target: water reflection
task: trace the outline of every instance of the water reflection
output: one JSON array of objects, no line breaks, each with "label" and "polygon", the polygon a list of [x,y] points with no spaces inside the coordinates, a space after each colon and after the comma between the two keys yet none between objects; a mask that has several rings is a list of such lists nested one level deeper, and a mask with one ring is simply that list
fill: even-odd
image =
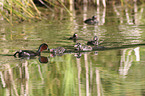
[{"label": "water reflection", "polygon": [[[49,57],[50,58],[43,56],[38,57],[40,64],[35,60],[37,59],[31,59],[34,60],[30,62],[29,60],[24,59],[20,59],[20,63],[19,65],[14,67],[14,68],[9,65],[11,64],[7,64],[3,65],[9,70],[6,70],[0,71],[0,74],[2,83],[2,87],[7,89],[8,90],[9,90],[7,94],[12,94],[17,96],[19,95],[28,94],[32,93],[28,90],[40,90],[42,86],[42,90],[45,90],[45,88],[56,91],[55,89],[58,83],[60,87],[57,87],[57,90],[61,92],[64,91],[60,89],[66,88],[64,93],[62,93],[63,95],[67,94],[73,94],[72,92],[68,93],[67,90],[78,89],[78,94],[78,95],[85,94],[88,96],[90,95],[97,94],[101,96],[103,93],[102,87],[105,88],[108,84],[106,85],[107,82],[112,82],[109,80],[112,80],[111,78],[114,78],[112,75],[108,81],[106,81],[106,77],[105,75],[107,70],[105,69],[101,69],[103,68],[102,61],[103,60],[107,61],[104,59],[100,59],[102,60],[99,59],[106,56],[101,54],[111,53],[109,52],[111,51],[107,50],[105,51],[97,51],[97,55],[92,52],[82,52],[74,53],[78,55],[70,54],[65,54],[61,56]],[[131,68],[133,60],[134,59],[132,59],[135,54],[136,58],[136,61],[138,61],[140,57],[139,51],[140,47],[134,47],[136,48],[120,49],[115,51],[117,51],[123,52],[118,55],[116,59],[120,59],[121,62],[116,65],[121,65],[119,67],[119,71],[115,70],[118,69],[117,67],[113,69],[111,70],[114,71],[119,72],[118,74],[125,76],[127,79],[128,71],[133,69],[131,69]],[[46,83],[50,81],[50,80],[57,81],[56,85],[54,82],[52,84],[54,85],[46,86]],[[62,68],[65,73],[61,74],[58,73],[62,71]],[[117,74],[115,74],[116,81],[117,80],[118,80]],[[117,64],[113,64],[112,65],[110,61],[110,66],[114,66]],[[36,78],[41,78],[39,80],[35,81]],[[33,87],[35,86],[40,87],[37,89]],[[47,65],[49,61],[50,63],[51,61],[51,65]],[[33,82],[32,85],[27,82]],[[55,76],[55,74],[60,75],[56,77]],[[48,94],[53,94],[55,93],[51,92]],[[49,95],[47,94],[49,93],[44,93],[42,94]],[[39,65],[42,63],[47,63],[45,64]],[[56,73],[52,71],[57,70]],[[37,73],[37,77],[33,75],[35,74],[36,75]],[[77,81],[73,81],[76,79],[77,77]],[[104,89],[106,93],[108,91]],[[77,90],[73,90],[73,92],[77,91]],[[112,59],[115,57],[113,55]],[[20,92],[17,90],[21,90]],[[48,53],[44,53],[47,54],[48,56]],[[45,77],[48,76],[49,78]],[[112,83],[114,83],[114,80],[113,81]],[[61,61],[58,60],[60,59]],[[70,86],[72,87],[67,87]],[[96,90],[98,91],[93,91]],[[83,92],[85,91],[86,93]],[[11,92],[13,93],[8,93]]]},{"label": "water reflection", "polygon": [[39,57],[39,62],[42,63],[48,63],[49,62],[49,58],[48,57],[40,56]]},{"label": "water reflection", "polygon": [[[120,65],[119,70],[119,74],[125,77],[127,74],[128,76],[128,72],[131,66],[132,66],[132,62],[134,61],[137,60],[135,61],[140,61],[140,53],[139,55],[140,52],[139,51],[140,47],[135,47],[137,48],[131,48],[123,50],[122,53]],[[134,60],[132,54],[133,50],[134,52],[135,57],[136,55],[136,59]],[[127,57],[126,55],[127,53]]]}]

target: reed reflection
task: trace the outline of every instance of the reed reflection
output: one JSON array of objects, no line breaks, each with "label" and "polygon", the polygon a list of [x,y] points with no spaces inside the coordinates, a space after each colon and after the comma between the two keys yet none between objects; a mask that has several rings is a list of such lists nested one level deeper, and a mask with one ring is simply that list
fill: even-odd
[{"label": "reed reflection", "polygon": [[[9,91],[13,91],[14,95],[18,96],[19,94],[23,95],[24,94],[30,94],[31,92],[30,90],[36,90],[39,85],[39,88],[44,87],[48,89],[55,90],[55,92],[56,90],[60,91],[54,94],[60,94],[63,90],[60,89],[65,88],[65,91],[63,95],[65,94],[69,94],[69,90],[73,88],[78,89],[78,96],[83,96],[81,95],[86,94],[87,96],[95,94],[99,94],[97,95],[100,96],[106,92],[105,86],[114,86],[113,84],[111,85],[106,85],[105,81],[106,82],[109,82],[114,83],[111,78],[110,75],[109,76],[110,79],[106,80],[105,74],[109,74],[111,73],[104,73],[109,70],[105,69],[101,69],[106,67],[99,67],[104,65],[103,64],[97,61],[101,59],[99,58],[104,58],[100,60],[104,62],[104,63],[108,62],[105,58],[104,59],[105,55],[108,50],[103,50],[100,55],[100,51],[82,52],[70,53],[64,54],[61,56],[50,57],[48,58],[44,56],[42,56],[38,57],[40,63],[36,62],[36,60],[35,59],[30,59],[28,60],[24,59],[20,59],[20,65],[15,68],[12,67],[8,64],[4,65],[9,69],[2,72],[0,72],[0,73],[2,84],[4,88],[8,88]],[[136,56],[136,61],[140,60],[139,47],[134,47],[136,48],[122,49],[118,49],[123,53],[118,56],[121,61],[119,64],[114,63],[114,65],[111,61],[111,66],[118,65],[119,65],[119,73],[118,75],[122,75],[126,77],[127,79],[128,71],[132,69],[131,68],[133,59],[132,60],[133,52]],[[48,64],[40,64],[43,63],[49,62],[49,60],[52,60],[55,59],[55,62],[52,62],[51,65],[47,63]],[[46,85],[46,83],[50,80],[57,82],[57,84],[55,83]],[[36,82],[36,80],[31,78],[40,78],[37,82],[38,83],[27,83],[30,82]],[[78,59],[78,55],[76,57],[76,59],[74,59],[74,54],[80,54],[79,55],[81,54]],[[46,66],[50,66],[49,71]],[[35,77],[36,76],[33,77],[34,73],[38,75]],[[19,77],[20,82],[16,82]],[[65,72],[61,69],[64,69],[65,67]],[[14,73],[18,71],[17,75]],[[76,80],[77,78],[77,82],[71,80]],[[97,55],[93,54],[97,52]],[[114,68],[118,70],[118,67]],[[116,74],[115,74],[115,78],[117,78]],[[19,89],[19,83],[21,87]],[[58,83],[59,87],[56,87]],[[8,86],[12,86],[10,88],[10,90]],[[21,89],[21,92],[17,91]],[[108,58],[110,59],[114,58],[113,56],[112,58]],[[59,57],[61,61],[58,60]],[[33,62],[28,61],[33,60]],[[56,71],[54,73],[54,70],[58,70]],[[46,53],[49,54],[53,54],[51,53]],[[8,93],[8,94],[12,94],[13,93]],[[110,71],[113,72],[115,71]],[[72,85],[71,87],[69,86]],[[37,85],[36,89],[35,88]]]},{"label": "reed reflection", "polygon": [[[114,1],[113,5],[114,11],[116,14],[120,19],[120,23],[123,23],[127,21],[127,24],[130,25],[137,24],[135,25],[140,25],[141,23],[141,21],[140,21],[143,14],[143,9],[141,6],[141,11],[137,11],[139,10],[137,3],[137,0],[133,0],[135,1],[131,3],[133,3],[133,7],[132,8],[127,5],[127,3],[124,4],[126,5],[121,6],[121,4],[117,5],[116,5]],[[124,14],[123,16],[122,11],[125,11],[126,21],[122,20],[124,19]],[[132,10],[132,13],[129,11]],[[123,7],[125,8],[122,8]]]},{"label": "reed reflection", "polygon": [[[132,62],[135,61],[140,61],[140,50],[139,52],[140,47],[135,47],[137,48],[131,48],[122,50],[122,54],[121,59],[119,70],[119,74],[123,76],[124,78],[127,77],[128,73],[128,72],[130,69],[132,65]],[[136,60],[133,59],[133,52],[136,57]]]},{"label": "reed reflection", "polygon": [[[2,76],[1,81],[4,83],[2,83],[4,88],[8,89],[7,90],[6,94],[4,95],[16,95],[14,96],[25,95],[23,94],[28,95],[29,91],[28,86],[29,77],[28,66],[28,60],[27,62],[26,60],[22,62],[21,67],[20,65],[16,67],[18,68],[15,68],[19,70],[16,71],[14,67],[13,69],[10,65],[11,64],[5,64],[5,68],[9,69],[2,72],[0,72],[1,74],[1,78]],[[17,77],[15,73],[15,72],[17,72]]]}]

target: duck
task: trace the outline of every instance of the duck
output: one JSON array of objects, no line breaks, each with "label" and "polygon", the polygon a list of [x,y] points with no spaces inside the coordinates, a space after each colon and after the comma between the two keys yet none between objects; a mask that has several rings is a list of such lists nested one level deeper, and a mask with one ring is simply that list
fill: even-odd
[{"label": "duck", "polygon": [[99,42],[99,38],[96,36],[94,36],[93,40],[88,41],[87,44],[88,45],[97,45],[98,47],[99,44],[98,40]]},{"label": "duck", "polygon": [[69,40],[73,40],[75,43],[77,41],[78,37],[77,33],[73,33],[75,34],[69,38]]},{"label": "duck", "polygon": [[49,49],[50,53],[61,54],[63,54],[66,50],[66,49],[62,47],[59,47],[55,48]]},{"label": "duck", "polygon": [[87,45],[82,46],[81,43],[77,43],[74,47],[76,47],[75,50],[78,51],[92,51],[92,47],[90,46],[85,46]]},{"label": "duck", "polygon": [[17,51],[14,55],[14,57],[18,57],[16,56],[21,57],[29,57],[40,56],[40,53],[44,50],[48,50],[48,45],[45,43],[44,43],[40,45],[38,51],[35,52],[30,50],[23,50]]},{"label": "duck", "polygon": [[78,39],[78,37],[77,33],[74,33],[73,36],[72,36],[68,39],[71,40]]},{"label": "duck", "polygon": [[99,22],[95,19],[97,19],[97,16],[93,16],[93,17],[85,20],[84,23],[91,25],[97,24]]}]

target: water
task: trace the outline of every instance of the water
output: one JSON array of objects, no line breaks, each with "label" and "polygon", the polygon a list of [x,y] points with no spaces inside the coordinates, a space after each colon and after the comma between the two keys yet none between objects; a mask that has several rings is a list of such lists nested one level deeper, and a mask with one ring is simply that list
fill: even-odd
[{"label": "water", "polygon": [[[117,8],[121,15],[117,15],[116,10],[111,7],[106,9],[100,8],[100,13],[96,9],[98,8],[90,8],[90,10],[87,10],[88,6],[81,6],[80,10],[74,10],[75,19],[66,15],[61,14],[57,17],[50,16],[49,20],[37,22],[14,24],[14,26],[11,26],[3,21],[1,21],[0,30],[0,40],[1,44],[0,49],[0,95],[3,96],[10,96],[8,95],[16,96],[20,95],[33,96],[144,96],[145,94],[145,78],[144,74],[145,66],[145,54],[145,49],[144,43],[145,33],[144,20],[145,20],[143,12],[139,10],[145,10],[141,6],[136,13],[132,14],[130,11],[128,16],[127,13],[127,8]],[[70,53],[59,56],[52,57],[52,55],[46,51],[42,52],[42,57],[37,57],[32,59],[26,58],[25,59],[15,58],[12,55],[18,50],[23,49],[27,49],[36,51],[41,43],[47,43],[50,48],[55,48],[60,46],[68,49],[73,50],[74,42],[66,39],[76,33],[83,39],[81,40],[77,41],[85,45],[87,41],[92,39],[96,35],[98,36],[101,43],[100,46],[103,46],[109,49],[104,50],[98,50],[90,52],[85,52],[80,54],[76,53]],[[100,23],[97,25],[87,25],[83,23],[83,20],[95,14],[98,14],[98,19]],[[123,10],[126,14],[121,13],[119,10]],[[77,58],[79,54],[80,58]],[[43,62],[40,60],[46,60]],[[136,14],[138,17],[135,18]]]}]

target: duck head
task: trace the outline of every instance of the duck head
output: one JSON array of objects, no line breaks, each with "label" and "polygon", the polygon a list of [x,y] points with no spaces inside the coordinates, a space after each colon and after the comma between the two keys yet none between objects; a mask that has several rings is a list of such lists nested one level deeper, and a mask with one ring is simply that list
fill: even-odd
[{"label": "duck head", "polygon": [[96,36],[95,35],[93,39],[95,43],[94,45],[98,45],[99,44],[98,40],[99,42],[99,38]]},{"label": "duck head", "polygon": [[99,40],[97,36],[94,36],[93,40],[96,41],[98,41]]},{"label": "duck head", "polygon": [[44,50],[48,50],[49,49],[47,44],[45,43],[44,43],[40,45],[38,51],[37,52],[39,53],[43,51]]},{"label": "duck head", "polygon": [[93,16],[92,18],[93,20],[97,19],[97,16]]},{"label": "duck head", "polygon": [[78,37],[76,33],[74,33],[73,37]]}]

